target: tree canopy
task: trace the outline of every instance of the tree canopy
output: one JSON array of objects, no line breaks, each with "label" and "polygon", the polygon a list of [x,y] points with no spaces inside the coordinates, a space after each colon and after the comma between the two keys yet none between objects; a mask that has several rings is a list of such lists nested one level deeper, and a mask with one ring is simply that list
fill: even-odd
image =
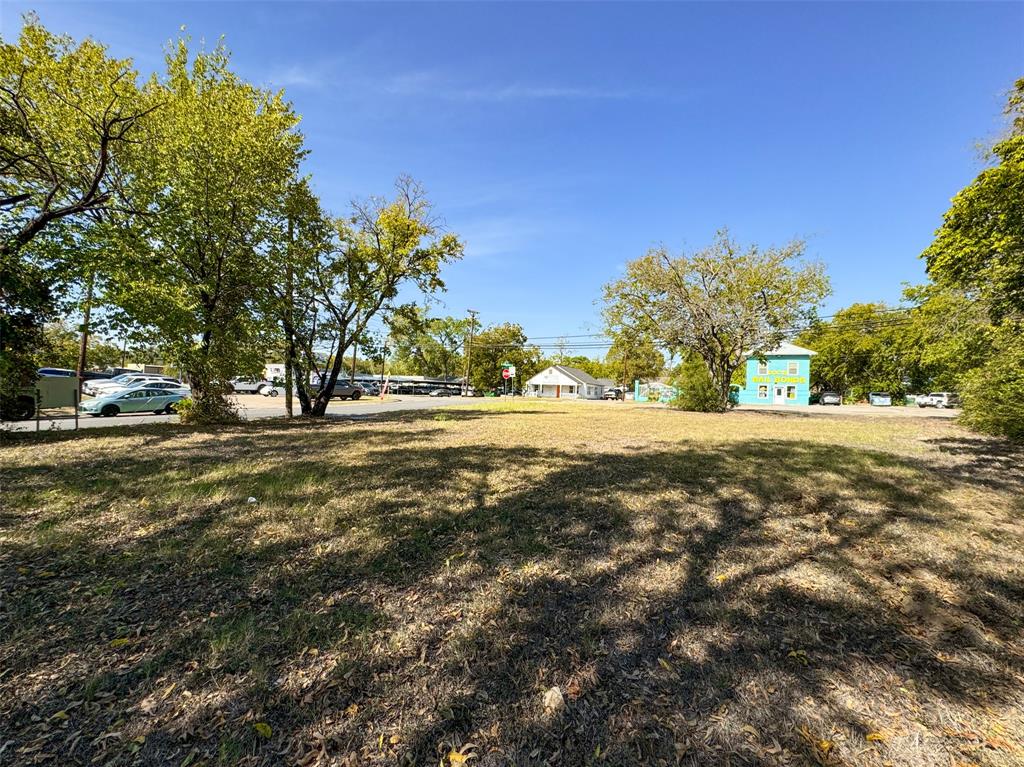
[{"label": "tree canopy", "polygon": [[515,323],[508,322],[488,327],[475,335],[472,343],[469,380],[471,386],[479,392],[483,392],[503,387],[502,367],[506,362],[513,365],[517,368],[515,385],[519,386],[541,369],[541,355],[538,349],[528,343],[528,338],[522,327]]},{"label": "tree canopy", "polygon": [[989,300],[996,315],[1024,312],[1024,78],[1020,78],[1009,94],[1005,111],[1010,121],[1008,135],[993,146],[990,152],[995,164],[982,171],[974,181],[955,196],[931,245],[923,253],[929,275],[938,283],[979,293]]},{"label": "tree canopy", "polygon": [[[379,315],[389,318],[403,307],[398,301],[401,287],[410,285],[426,295],[445,289],[439,273],[444,265],[462,257],[463,244],[455,234],[445,231],[420,183],[404,175],[396,181],[394,198],[375,197],[353,203],[350,217],[332,219],[323,246],[312,249],[311,255],[292,264],[291,271],[308,292],[307,314],[294,328],[296,343],[302,351],[295,364],[303,413],[322,417],[343,367],[345,353],[368,331],[370,322]],[[322,382],[322,386],[305,390],[311,377]]]},{"label": "tree canopy", "polygon": [[121,227],[119,244],[131,257],[124,262],[119,279],[110,281],[109,298],[143,323],[158,328],[171,353],[188,375],[199,414],[208,408],[225,415],[223,395],[228,378],[262,369],[263,359],[256,303],[266,277],[264,253],[270,248],[274,224],[303,152],[297,116],[282,96],[248,84],[231,71],[229,55],[223,46],[191,53],[186,40],[179,40],[167,53],[165,75],[153,78],[143,87],[146,103],[162,105],[146,124],[145,145],[149,159],[146,175],[135,182],[135,199],[147,211],[144,227],[135,222]]}]

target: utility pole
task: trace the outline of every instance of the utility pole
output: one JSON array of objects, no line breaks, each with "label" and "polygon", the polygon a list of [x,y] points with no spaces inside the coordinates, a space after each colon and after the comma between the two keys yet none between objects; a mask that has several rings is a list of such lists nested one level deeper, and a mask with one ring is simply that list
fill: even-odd
[{"label": "utility pole", "polygon": [[470,316],[470,324],[466,352],[465,377],[464,379],[463,396],[468,396],[470,385],[469,381],[471,361],[472,342],[476,323],[476,317],[479,312],[471,309],[467,311]]}]

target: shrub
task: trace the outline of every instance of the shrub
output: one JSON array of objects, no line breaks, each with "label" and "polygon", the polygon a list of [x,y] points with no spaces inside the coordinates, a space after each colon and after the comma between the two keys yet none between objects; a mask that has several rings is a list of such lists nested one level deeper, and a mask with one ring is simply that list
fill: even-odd
[{"label": "shrub", "polygon": [[982,432],[1024,442],[1024,339],[1024,323],[1010,323],[1000,328],[994,341],[994,354],[985,364],[968,374],[961,387],[963,411],[962,421],[970,427]]},{"label": "shrub", "polygon": [[704,362],[695,355],[689,355],[676,370],[673,382],[678,392],[675,398],[669,401],[669,406],[676,409],[703,412],[723,412],[732,406],[728,401],[723,402],[719,391],[713,382]]},{"label": "shrub", "polygon": [[196,399],[186,398],[176,403],[174,407],[180,418],[181,423],[190,424],[205,424],[234,423],[239,421],[240,417],[235,405],[219,394],[209,394]]}]

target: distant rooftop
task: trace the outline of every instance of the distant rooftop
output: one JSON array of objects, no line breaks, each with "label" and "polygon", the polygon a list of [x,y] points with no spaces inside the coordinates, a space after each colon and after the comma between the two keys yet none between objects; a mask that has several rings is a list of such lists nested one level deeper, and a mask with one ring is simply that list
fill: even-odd
[{"label": "distant rooftop", "polygon": [[[817,353],[811,350],[798,346],[787,341],[783,341],[780,345],[773,349],[764,353],[764,357],[785,356],[815,356]],[[751,356],[752,351],[748,351],[746,356]]]}]

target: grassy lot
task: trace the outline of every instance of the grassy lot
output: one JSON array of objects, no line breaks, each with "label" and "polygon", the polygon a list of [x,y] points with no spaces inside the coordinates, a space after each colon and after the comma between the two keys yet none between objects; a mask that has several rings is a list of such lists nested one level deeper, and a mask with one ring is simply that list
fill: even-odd
[{"label": "grassy lot", "polygon": [[265,422],[211,431],[168,426],[10,437],[0,451],[4,487],[0,525],[0,764],[470,765],[1022,765],[1024,755],[1024,456],[942,420],[809,417],[773,413],[685,414],[626,405],[474,403],[470,408],[401,414],[383,421],[308,425]]}]

